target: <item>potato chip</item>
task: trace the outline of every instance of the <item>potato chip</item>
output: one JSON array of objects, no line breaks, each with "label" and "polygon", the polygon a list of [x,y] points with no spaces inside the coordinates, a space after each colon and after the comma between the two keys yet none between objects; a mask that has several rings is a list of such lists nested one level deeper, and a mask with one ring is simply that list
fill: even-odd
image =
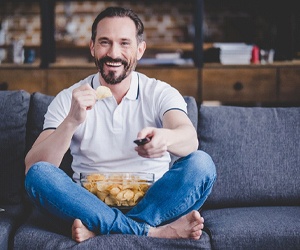
[{"label": "potato chip", "polygon": [[104,201],[106,204],[111,206],[116,205],[116,202],[109,196],[107,196]]},{"label": "potato chip", "polygon": [[92,174],[87,176],[87,180],[90,182],[100,181],[105,179],[105,176],[101,174]]},{"label": "potato chip", "polygon": [[105,198],[110,194],[108,192],[104,191],[97,191],[96,194],[99,199],[103,201],[105,201]]},{"label": "potato chip", "polygon": [[104,174],[89,174],[86,178],[86,182],[82,182],[83,186],[92,193],[96,195],[99,199],[105,203],[110,206],[122,206],[126,207],[131,206],[135,206],[144,196],[151,184],[150,185],[146,179],[142,179],[138,176],[130,176],[126,175],[122,177],[123,176],[118,174],[111,176],[107,176]]},{"label": "potato chip", "polygon": [[136,192],[133,199],[134,203],[137,203],[138,200],[144,196],[144,193],[141,191],[137,192]]},{"label": "potato chip", "polygon": [[99,86],[96,90],[97,99],[99,100],[112,96],[112,92],[111,91],[108,87],[104,86]]},{"label": "potato chip", "polygon": [[116,196],[120,193],[121,190],[117,187],[112,187],[109,192],[111,195]]},{"label": "potato chip", "polygon": [[128,201],[132,199],[134,196],[134,192],[132,190],[128,189],[126,189],[124,195],[123,194],[124,199]]}]

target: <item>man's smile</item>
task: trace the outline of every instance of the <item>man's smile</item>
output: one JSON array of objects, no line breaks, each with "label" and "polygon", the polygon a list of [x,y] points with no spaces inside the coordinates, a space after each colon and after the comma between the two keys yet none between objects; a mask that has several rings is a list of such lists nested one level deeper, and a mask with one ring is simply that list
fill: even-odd
[{"label": "man's smile", "polygon": [[109,62],[109,61],[105,63],[107,66],[112,67],[118,67],[122,66],[122,62]]}]

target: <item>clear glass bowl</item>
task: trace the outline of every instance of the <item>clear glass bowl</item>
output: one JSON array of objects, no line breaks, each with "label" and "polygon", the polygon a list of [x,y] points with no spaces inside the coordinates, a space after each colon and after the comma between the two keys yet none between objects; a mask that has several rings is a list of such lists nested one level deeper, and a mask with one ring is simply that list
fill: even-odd
[{"label": "clear glass bowl", "polygon": [[104,172],[102,173],[80,173],[80,179],[81,185],[89,191],[97,196],[101,200],[108,205],[113,207],[124,208],[131,208],[137,204],[144,196],[150,187],[154,182],[154,173],[126,172]]}]

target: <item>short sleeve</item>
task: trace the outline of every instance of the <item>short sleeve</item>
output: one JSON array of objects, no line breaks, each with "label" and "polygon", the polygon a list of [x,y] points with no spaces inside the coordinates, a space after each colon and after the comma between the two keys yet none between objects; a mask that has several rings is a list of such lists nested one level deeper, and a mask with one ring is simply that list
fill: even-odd
[{"label": "short sleeve", "polygon": [[157,104],[158,105],[157,110],[160,110],[159,116],[161,120],[163,116],[167,111],[172,110],[180,110],[186,113],[187,115],[187,105],[183,97],[179,92],[179,91],[168,84],[161,82],[161,83],[157,85],[160,90],[155,92],[158,94],[156,105]]},{"label": "short sleeve", "polygon": [[49,129],[56,129],[63,121],[69,112],[71,105],[71,92],[68,90],[64,90],[58,94],[53,100],[50,104],[47,111],[45,115],[44,125],[43,128],[44,130]]}]

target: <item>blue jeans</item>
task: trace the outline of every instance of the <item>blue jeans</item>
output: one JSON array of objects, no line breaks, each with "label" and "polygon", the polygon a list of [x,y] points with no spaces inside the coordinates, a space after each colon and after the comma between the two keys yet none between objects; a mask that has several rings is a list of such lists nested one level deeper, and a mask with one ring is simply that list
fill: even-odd
[{"label": "blue jeans", "polygon": [[42,210],[64,220],[71,222],[76,218],[80,219],[89,230],[101,235],[117,233],[124,234],[147,235],[149,230],[150,226],[157,226],[171,222],[193,210],[198,210],[204,203],[211,191],[214,182],[216,178],[216,172],[214,164],[210,156],[202,151],[197,151],[176,161],[170,170],[164,174],[162,178],[155,182],[148,191],[145,196],[135,207],[125,214],[118,209],[109,207],[94,195],[76,183],[67,175],[62,170],[51,164],[46,162],[38,162],[31,167],[26,176],[25,183],[26,190],[31,200]]}]

